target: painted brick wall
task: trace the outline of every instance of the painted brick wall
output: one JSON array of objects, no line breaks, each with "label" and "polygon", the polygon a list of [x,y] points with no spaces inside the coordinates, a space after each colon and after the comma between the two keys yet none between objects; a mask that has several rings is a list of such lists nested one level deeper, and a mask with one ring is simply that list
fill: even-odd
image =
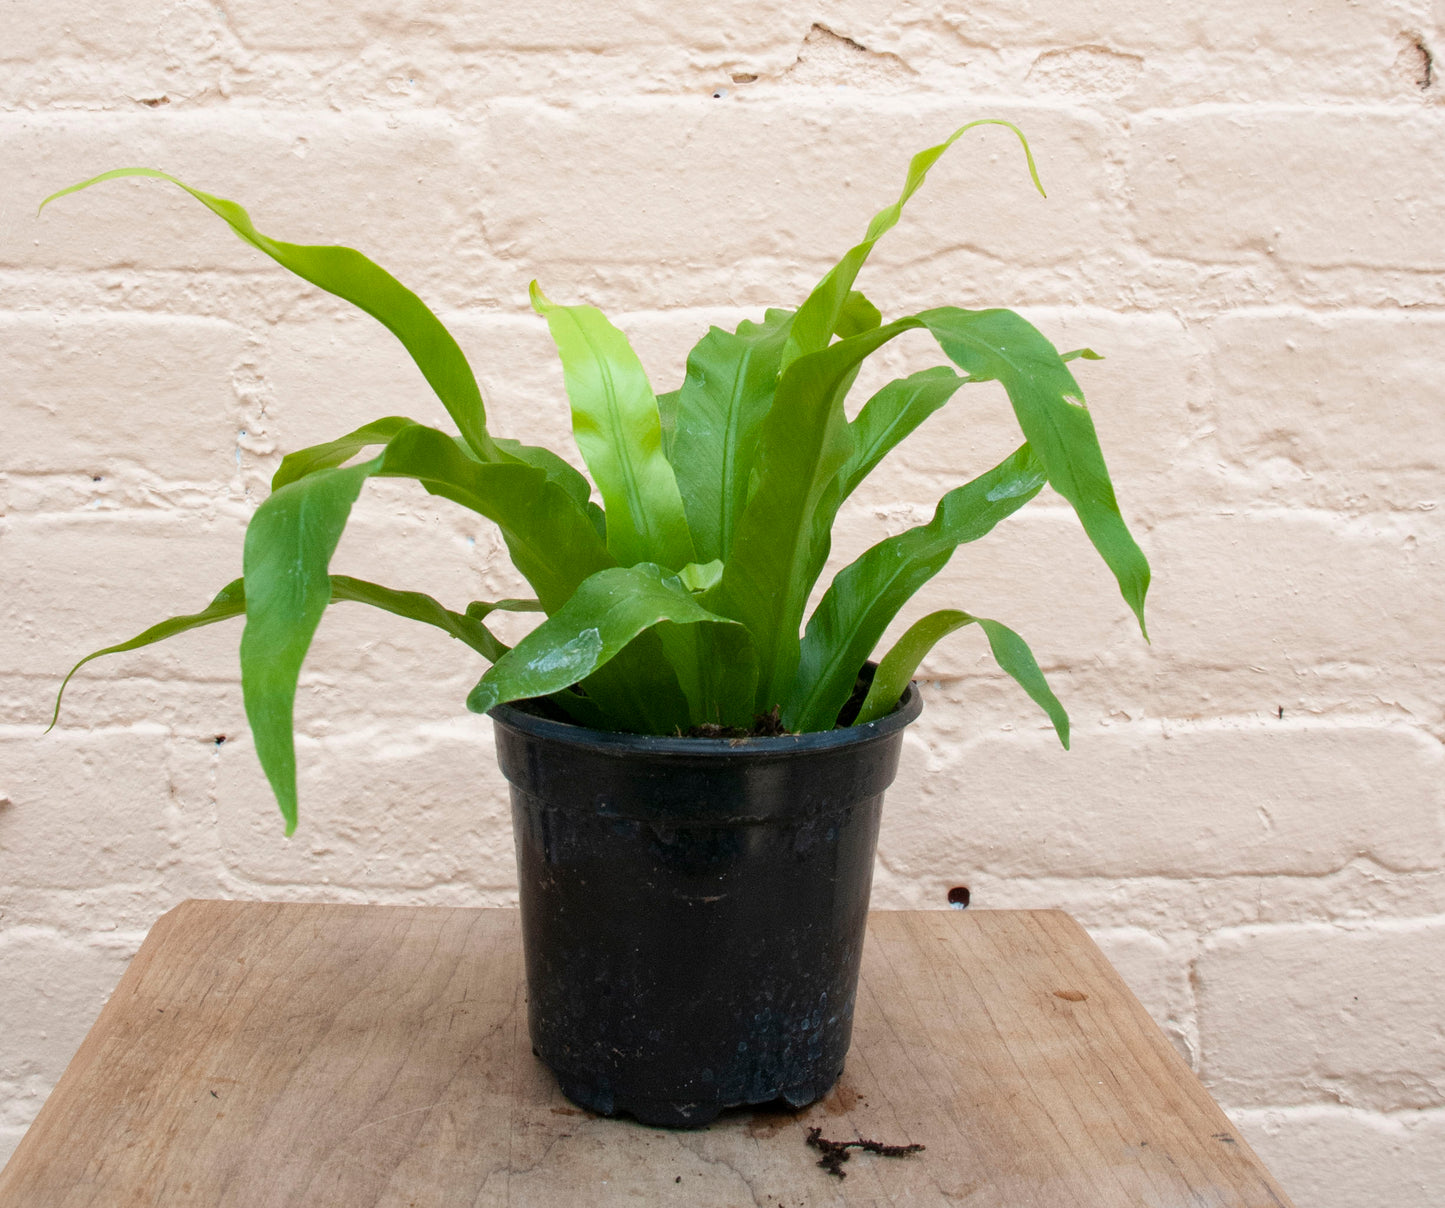
[{"label": "painted brick wall", "polygon": [[[33,214],[49,191],[112,166],[152,164],[247,205],[268,233],[360,246],[418,290],[459,333],[489,399],[494,431],[560,443],[567,439],[559,373],[525,291],[533,275],[558,299],[598,303],[629,332],[658,383],[671,384],[705,326],[795,301],[897,190],[908,155],[973,116],[1008,116],[1030,133],[1050,198],[1034,196],[1008,134],[980,130],[945,159],[861,282],[890,315],[936,302],[1017,307],[1064,346],[1093,345],[1109,359],[1080,367],[1126,511],[1156,569],[1147,647],[1065,509],[1048,503],[956,558],[912,614],[948,601],[1011,621],[1026,634],[1075,718],[1075,750],[1066,755],[969,633],[950,638],[925,665],[927,706],[886,812],[876,904],[936,908],[962,883],[978,907],[1061,906],[1083,920],[1299,1203],[1326,1208],[1425,1208],[1445,1185],[1445,705],[1445,420],[1439,364],[1445,326],[1445,94],[1433,56],[1445,45],[1445,7],[1437,1],[978,0],[966,6],[882,0],[747,0],[734,4],[281,0],[7,0],[0,26],[0,1155],[14,1146],[155,916],[186,896],[507,904],[515,876],[489,727],[460,706],[478,670],[444,637],[348,606],[327,617],[299,695],[303,829],[286,842],[248,743],[229,628],[93,665],[75,681],[60,728],[40,738],[60,672],[80,653],[201,602],[238,571],[242,530],[281,454],[386,413],[445,419],[387,333],[254,255],[186,197],[152,182],[120,182]],[[489,528],[394,483],[368,489],[337,568],[462,601],[516,589]],[[937,494],[1009,440],[1001,398],[980,387],[891,462],[846,514],[838,560],[927,515]],[[883,358],[892,372],[929,363],[918,341]]]}]

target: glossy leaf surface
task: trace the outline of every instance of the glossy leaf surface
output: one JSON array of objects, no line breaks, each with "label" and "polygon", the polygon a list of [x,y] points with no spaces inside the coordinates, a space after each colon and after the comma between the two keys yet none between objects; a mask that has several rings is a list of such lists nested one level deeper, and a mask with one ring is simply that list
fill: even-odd
[{"label": "glossy leaf surface", "polygon": [[741,626],[704,608],[665,568],[646,564],[606,569],[588,578],[566,604],[530,633],[484,675],[467,699],[468,709],[482,713],[502,702],[553,694],[593,674],[643,633],[665,623],[676,625],[714,624],[736,629],[745,644],[747,636]]},{"label": "glossy leaf surface", "polygon": [[832,521],[841,498],[840,473],[853,454],[856,442],[843,409],[843,396],[863,358],[906,328],[897,323],[837,342],[823,350],[797,359],[782,372],[772,407],[762,427],[755,467],[756,485],[743,512],[719,587],[707,597],[711,606],[742,621],[754,636],[759,656],[758,713],[784,702],[796,668],[799,632],[807,598],[828,554]]},{"label": "glossy leaf surface", "polygon": [[244,567],[247,618],[240,645],[243,696],[257,754],[286,822],[287,835],[294,831],[297,820],[296,770],[293,736],[294,697],[303,660],[331,596],[329,564],[352,507],[366,478],[374,473],[380,459],[352,467],[321,470],[274,492],[254,514],[246,532]]},{"label": "glossy leaf surface", "polygon": [[532,586],[546,611],[556,611],[587,576],[612,564],[603,540],[585,509],[542,469],[517,462],[481,463],[469,457],[445,434],[418,424],[399,433],[380,455],[375,474],[416,479],[432,494],[447,498],[493,521],[500,529],[514,564]]},{"label": "glossy leaf surface", "polygon": [[459,503],[497,522],[519,571],[528,577],[544,606],[561,606],[586,577],[609,562],[599,536],[579,504],[540,469],[515,462],[483,463],[467,456],[451,437],[418,424],[402,428],[378,456],[359,465],[318,470],[275,491],[258,509],[247,529],[245,563],[247,624],[241,640],[242,687],[258,755],[291,830],[296,820],[295,760],[292,727],[295,691],[303,659],[331,595],[330,560],[364,479],[377,475],[418,479],[428,491]]}]

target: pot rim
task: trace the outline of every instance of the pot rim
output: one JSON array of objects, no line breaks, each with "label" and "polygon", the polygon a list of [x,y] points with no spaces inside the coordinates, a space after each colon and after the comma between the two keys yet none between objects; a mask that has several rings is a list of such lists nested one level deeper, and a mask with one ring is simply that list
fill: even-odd
[{"label": "pot rim", "polygon": [[651,735],[593,729],[582,725],[545,718],[518,707],[526,702],[500,704],[487,711],[495,723],[536,738],[612,754],[630,753],[712,759],[738,759],[776,757],[821,751],[886,739],[916,720],[922,709],[922,699],[916,682],[910,682],[892,712],[872,722],[827,730],[777,736],[734,738],[713,738]]}]

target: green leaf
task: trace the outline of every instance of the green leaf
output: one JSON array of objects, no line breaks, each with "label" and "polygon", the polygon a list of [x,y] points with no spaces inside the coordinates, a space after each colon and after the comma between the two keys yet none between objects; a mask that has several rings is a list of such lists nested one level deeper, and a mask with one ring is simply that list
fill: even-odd
[{"label": "green leaf", "polygon": [[366,478],[378,470],[381,458],[352,467],[321,470],[275,492],[258,508],[247,529],[243,557],[247,618],[240,645],[243,697],[258,756],[286,822],[286,835],[294,833],[297,820],[296,772],[293,733],[294,699],[301,666],[319,621],[331,599],[331,580],[327,569],[354,502]]},{"label": "green leaf", "polygon": [[762,425],[754,468],[754,481],[719,587],[708,596],[710,607],[742,621],[753,635],[759,653],[759,712],[786,705],[797,665],[800,629],[807,598],[828,556],[834,519],[844,496],[844,473],[857,452],[857,437],[844,412],[843,400],[865,358],[900,333],[923,326],[920,318],[908,317],[834,343],[820,351],[798,358],[782,371],[772,407]]},{"label": "green leaf", "polygon": [[247,530],[245,548],[246,627],[241,640],[242,687],[257,751],[291,833],[296,823],[295,759],[292,726],[295,692],[301,665],[332,592],[329,562],[364,479],[373,476],[415,478],[430,492],[462,504],[498,523],[517,568],[529,579],[544,607],[560,607],[587,576],[609,563],[605,548],[585,512],[544,470],[516,462],[481,463],[467,456],[452,437],[419,424],[402,428],[376,458],[352,467],[321,469],[280,488],[259,506]]},{"label": "green leaf", "polygon": [[942,610],[928,615],[912,625],[880,662],[855,724],[871,722],[891,712],[928,651],[944,636],[966,625],[977,623],[984,630],[996,661],[1049,716],[1065,750],[1069,745],[1069,720],[1063,707],[1049,687],[1029,647],[1017,633],[998,622],[956,610]]},{"label": "green leaf", "polygon": [[[1072,504],[1094,546],[1114,574],[1123,595],[1143,627],[1143,603],[1149,580],[1149,565],[1122,520],[1093,425],[1076,382],[1050,342],[1016,313],[1004,310],[967,311],[956,308],[939,308],[897,320],[865,335],[842,341],[813,356],[838,356],[851,347],[865,355],[901,331],[921,327],[930,331],[946,354],[975,381],[998,380],[1005,388],[1020,426],[1054,488]],[[878,409],[879,422],[849,427],[856,446],[836,490],[823,494],[812,512],[814,548],[827,557],[827,526],[868,455],[856,451],[857,440],[885,427],[886,409]],[[768,421],[784,466],[790,441],[806,454],[807,445],[797,437],[816,421],[817,412],[806,407],[775,408]],[[765,685],[776,686],[787,663],[786,648],[776,663],[770,663],[765,642],[759,639]],[[744,612],[722,609],[745,620],[757,637],[763,615],[744,597]],[[808,590],[823,561],[788,568]],[[774,578],[768,588],[791,605],[785,585],[795,580]],[[791,618],[779,608],[772,614],[774,622],[789,627]],[[783,372],[786,381],[799,361]],[[788,723],[789,706],[784,703],[784,721]],[[777,640],[785,645],[789,639],[785,632]],[[835,406],[842,412],[835,384]]]},{"label": "green leaf", "polygon": [[753,635],[759,655],[759,713],[785,701],[797,664],[800,625],[809,592],[828,556],[832,522],[841,499],[839,474],[854,453],[855,439],[843,410],[842,399],[862,359],[906,327],[892,324],[861,335],[851,337],[794,361],[781,375],[773,405],[762,426],[755,463],[755,487],[743,512],[720,585],[706,597],[710,606],[743,622]]},{"label": "green leaf", "polygon": [[705,723],[746,728],[753,722],[757,674],[756,652],[749,633],[739,624],[677,624],[661,623],[653,630],[687,703],[686,723],[673,726],[674,731]]},{"label": "green leaf", "polygon": [[773,402],[782,351],[792,313],[769,309],[762,324],[744,320],[733,334],[713,326],[688,355],[685,382],[678,392],[671,422],[673,431],[668,456],[675,469],[698,559],[706,561],[727,557],[747,496],[760,427]]},{"label": "green leaf", "polygon": [[94,651],[78,661],[65,676],[57,693],[52,718],[46,732],[57,724],[64,691],[73,676],[83,665],[101,656],[135,650],[187,631],[243,615],[245,610],[243,581],[237,578],[221,589],[206,608],[199,612],[170,618],[150,627],[129,640]]},{"label": "green leaf", "polygon": [[[541,470],[518,463],[481,465],[463,455],[454,442],[434,430],[419,427],[400,434],[385,451],[381,474],[417,478],[428,492],[450,499],[489,518],[499,526],[513,562],[533,588],[544,611],[555,614],[587,577],[613,564],[602,535],[568,493]],[[644,731],[658,727],[666,732],[685,708],[675,675],[646,635],[586,682],[590,717],[616,728]]]},{"label": "green leaf", "polygon": [[678,579],[689,591],[698,592],[710,589],[720,581],[724,565],[720,559],[705,563],[691,563],[679,572]]},{"label": "green leaf", "polygon": [[837,574],[810,618],[802,641],[795,683],[783,703],[783,722],[790,730],[807,731],[830,729],[851,693],[858,673],[892,620],[916,591],[944,567],[958,546],[979,539],[1037,495],[1045,483],[1044,470],[1027,443],[995,467],[939,499],[932,521],[877,543]]},{"label": "green leaf", "polygon": [[[791,311],[769,309],[762,324],[744,320],[733,334],[714,326],[689,354],[684,386],[669,396],[658,396],[663,418],[665,451],[675,470],[699,560],[728,557],[738,521],[749,496],[760,428],[774,401],[783,350],[793,316]],[[845,338],[878,328],[881,313],[860,291],[850,292],[837,319],[837,334]]]},{"label": "green leaf", "polygon": [[353,304],[383,324],[401,341],[473,450],[488,461],[502,458],[486,428],[485,408],[474,375],[454,338],[419,298],[363,254],[348,247],[329,245],[297,245],[272,239],[258,232],[246,210],[236,203],[198,190],[163,172],[143,167],[112,170],[54,193],[40,204],[42,209],[53,200],[101,182],[122,177],[149,177],[174,183],[223,219],[242,240],[252,245],[301,278]]},{"label": "green leaf", "polygon": [[[448,610],[433,598],[416,592],[398,591],[347,576],[332,575],[331,603],[350,601],[366,603],[404,617],[436,626],[458,638],[491,662],[510,649],[492,635],[480,621]],[[79,661],[66,676],[57,695],[54,712],[49,728],[53,728],[58,718],[62,695],[72,676],[84,664],[103,655],[125,652],[153,644],[186,631],[245,615],[244,579],[239,578],[224,586],[203,612],[170,618],[149,628],[130,640],[94,652]],[[533,601],[500,601],[488,607],[488,611],[513,605],[530,605]]]},{"label": "green leaf", "polygon": [[[440,629],[461,641],[490,662],[500,659],[510,648],[495,637],[469,607],[465,615],[446,608],[431,596],[419,592],[396,590],[349,576],[331,575],[331,603],[346,601],[363,603],[405,618],[421,622]],[[501,608],[508,604],[529,602],[502,601],[492,607]]]},{"label": "green leaf", "polygon": [[659,414],[663,450],[670,463],[674,461],[672,452],[675,434],[680,394],[680,389],[656,395]]},{"label": "green leaf", "polygon": [[595,673],[640,635],[666,622],[679,626],[706,624],[723,626],[739,632],[739,642],[745,645],[747,636],[741,626],[702,607],[675,578],[654,564],[604,569],[585,580],[571,600],[518,643],[484,675],[468,697],[467,708],[482,714],[499,703],[553,694]]},{"label": "green leaf", "polygon": [[[545,471],[549,480],[561,487],[579,504],[587,508],[591,495],[591,484],[583,474],[559,455],[541,446],[528,446],[510,438],[496,438],[495,443],[507,456]],[[600,509],[595,509],[600,517]]]},{"label": "green leaf", "polygon": [[490,519],[499,526],[514,564],[534,589],[545,610],[551,612],[560,607],[587,576],[613,563],[599,534],[575,498],[541,469],[517,462],[480,463],[466,456],[449,436],[417,424],[399,433],[381,454],[373,472],[380,476],[414,478],[429,492],[451,500]]},{"label": "green leaf", "polygon": [[417,422],[403,417],[387,417],[367,424],[340,438],[296,451],[285,456],[272,479],[271,486],[273,491],[319,470],[340,466],[365,448],[386,444],[404,428]]},{"label": "green leaf", "polygon": [[534,281],[531,285],[532,306],[547,322],[563,365],[577,443],[601,493],[608,521],[607,541],[610,554],[621,566],[653,561],[674,570],[696,560],[678,485],[672,468],[663,453],[661,425],[656,399],[643,369],[625,336],[593,306],[559,306],[548,301]]},{"label": "green leaf", "polygon": [[1073,507],[1093,545],[1114,574],[1123,597],[1133,611],[1145,636],[1144,603],[1150,578],[1149,564],[1123,522],[1091,417],[1083,401],[1082,391],[1050,342],[1022,317],[1008,310],[967,311],[956,308],[936,308],[916,316],[936,338],[944,352],[975,381],[997,380],[1004,386],[1023,434],[1042,462],[1050,483]]},{"label": "green leaf", "polygon": [[839,315],[848,304],[854,281],[877,241],[897,223],[907,202],[922,185],[931,167],[967,131],[982,125],[1001,125],[1013,132],[1022,144],[1031,178],[1040,195],[1044,192],[1026,139],[1013,123],[996,119],[983,119],[963,125],[940,144],[920,152],[912,157],[903,190],[897,201],[877,213],[870,222],[863,241],[853,247],[825,276],[799,308],[793,323],[783,357],[785,367],[798,357],[825,347],[839,323]]},{"label": "green leaf", "polygon": [[846,499],[891,449],[903,440],[929,416],[948,402],[967,379],[960,377],[947,367],[934,367],[888,383],[867,401],[852,425],[856,447],[842,473],[842,496]]},{"label": "green leaf", "polygon": [[834,326],[834,334],[840,338],[846,338],[875,329],[881,325],[882,318],[879,309],[859,291],[853,290],[848,293]]},{"label": "green leaf", "polygon": [[544,612],[540,600],[520,598],[505,598],[497,601],[474,601],[468,604],[465,612],[468,617],[481,621],[495,611],[520,612]]}]

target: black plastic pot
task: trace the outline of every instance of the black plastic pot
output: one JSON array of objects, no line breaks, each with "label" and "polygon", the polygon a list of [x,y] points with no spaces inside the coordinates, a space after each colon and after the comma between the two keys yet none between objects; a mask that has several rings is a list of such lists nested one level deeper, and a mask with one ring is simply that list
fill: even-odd
[{"label": "black plastic pot", "polygon": [[708,1123],[724,1108],[783,1099],[799,1107],[825,1094],[841,1073],[850,1038],[883,791],[895,776],[904,728],[922,709],[916,688],[911,686],[892,715],[863,726],[804,735],[740,740],[648,737],[592,730],[550,719],[531,701],[493,708],[499,764],[511,784],[532,1044],[571,1100],[601,1114],[629,1113],[644,1123],[686,1127]]}]

